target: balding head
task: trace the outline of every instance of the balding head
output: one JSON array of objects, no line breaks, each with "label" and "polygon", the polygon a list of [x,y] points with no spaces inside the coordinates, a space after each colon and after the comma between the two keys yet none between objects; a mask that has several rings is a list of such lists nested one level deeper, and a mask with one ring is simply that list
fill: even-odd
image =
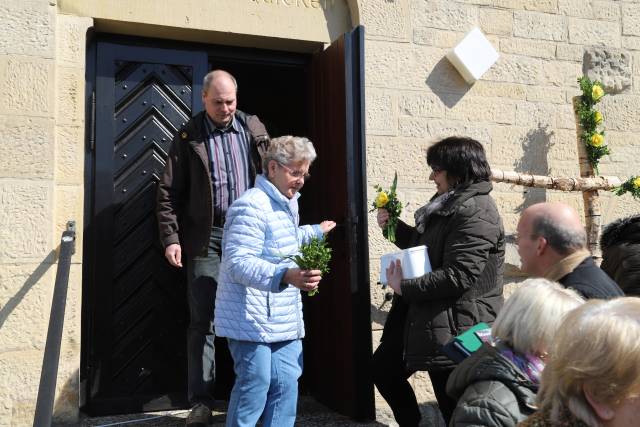
[{"label": "balding head", "polygon": [[563,203],[555,202],[546,202],[533,205],[523,211],[517,228],[518,236],[518,249],[522,262],[522,270],[533,275],[543,276],[549,266],[572,253],[586,248],[586,233],[579,216],[573,208]]},{"label": "balding head", "polygon": [[223,70],[215,70],[208,73],[203,80],[203,85],[202,100],[208,115],[217,127],[224,127],[230,124],[233,119],[236,110],[237,100],[237,83],[234,77],[229,73]]},{"label": "balding head", "polygon": [[531,215],[532,232],[534,236],[541,236],[545,238],[550,246],[560,254],[565,256],[576,251],[586,247],[586,233],[578,214],[571,206],[559,202],[549,203],[534,204],[523,212],[523,218],[526,214]]}]

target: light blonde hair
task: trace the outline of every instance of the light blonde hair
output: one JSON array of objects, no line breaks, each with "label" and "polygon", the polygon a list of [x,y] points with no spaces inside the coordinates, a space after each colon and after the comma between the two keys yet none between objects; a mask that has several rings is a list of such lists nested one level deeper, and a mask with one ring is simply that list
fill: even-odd
[{"label": "light blonde hair", "polygon": [[551,348],[551,359],[543,371],[538,399],[541,411],[549,412],[552,421],[558,421],[563,404],[576,417],[591,427],[601,427],[601,422],[584,395],[583,387],[587,385],[594,398],[599,402],[616,405],[626,398],[635,397],[640,394],[640,298],[625,297],[606,301],[598,300],[591,300],[568,315],[562,329],[557,333]]},{"label": "light blonde hair", "polygon": [[305,137],[299,137],[288,135],[275,138],[270,140],[269,145],[262,157],[262,168],[265,174],[267,173],[269,161],[273,160],[283,165],[287,165],[291,162],[302,161],[306,161],[313,162],[317,156],[313,145],[311,141]]},{"label": "light blonde hair", "polygon": [[563,287],[557,283],[541,278],[526,279],[522,284],[506,301],[502,309],[499,313],[492,328],[492,336],[504,343],[519,353],[537,354],[543,351],[547,351],[557,330],[562,325],[563,315],[585,302],[575,291]]}]

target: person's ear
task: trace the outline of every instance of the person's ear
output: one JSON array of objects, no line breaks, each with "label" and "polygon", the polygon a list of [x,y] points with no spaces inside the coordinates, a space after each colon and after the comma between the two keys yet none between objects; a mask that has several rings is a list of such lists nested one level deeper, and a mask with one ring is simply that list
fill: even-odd
[{"label": "person's ear", "polygon": [[268,170],[267,168],[269,178],[273,178],[275,175],[278,164],[277,163],[275,160],[270,160],[268,163]]},{"label": "person's ear", "polygon": [[605,403],[598,400],[591,391],[591,388],[586,384],[582,386],[584,396],[593,410],[600,419],[605,421],[609,421],[613,419],[615,415],[615,411],[611,404]]},{"label": "person's ear", "polygon": [[537,248],[536,246],[536,252],[538,256],[542,255],[546,251],[548,244],[547,239],[542,236],[538,236],[536,239]]}]

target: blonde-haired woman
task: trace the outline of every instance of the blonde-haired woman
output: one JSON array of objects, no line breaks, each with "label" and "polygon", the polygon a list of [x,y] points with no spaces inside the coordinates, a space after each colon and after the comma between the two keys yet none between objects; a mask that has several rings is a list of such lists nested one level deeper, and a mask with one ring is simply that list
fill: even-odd
[{"label": "blonde-haired woman", "polygon": [[538,398],[539,410],[520,425],[524,427],[569,426],[610,427],[640,427],[640,298],[627,297],[606,301],[592,300],[570,313],[555,338],[550,350],[551,358],[543,374]]},{"label": "blonde-haired woman", "polygon": [[576,292],[544,279],[527,279],[507,300],[492,328],[492,335],[496,346],[485,345],[460,364],[452,373],[447,384],[447,391],[451,397],[458,400],[449,426],[513,426],[534,412],[540,373],[544,367],[547,351],[557,330],[561,327],[564,315],[585,302]]}]

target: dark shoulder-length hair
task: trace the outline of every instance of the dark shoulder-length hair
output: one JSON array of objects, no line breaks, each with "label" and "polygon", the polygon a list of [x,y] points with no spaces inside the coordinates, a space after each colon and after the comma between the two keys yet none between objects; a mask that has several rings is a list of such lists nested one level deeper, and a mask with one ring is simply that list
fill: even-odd
[{"label": "dark shoulder-length hair", "polygon": [[427,164],[433,169],[446,171],[447,175],[455,179],[460,183],[464,183],[484,181],[489,181],[491,176],[491,170],[486,158],[485,151],[481,143],[471,138],[454,136],[446,138],[429,147],[427,151]]}]

